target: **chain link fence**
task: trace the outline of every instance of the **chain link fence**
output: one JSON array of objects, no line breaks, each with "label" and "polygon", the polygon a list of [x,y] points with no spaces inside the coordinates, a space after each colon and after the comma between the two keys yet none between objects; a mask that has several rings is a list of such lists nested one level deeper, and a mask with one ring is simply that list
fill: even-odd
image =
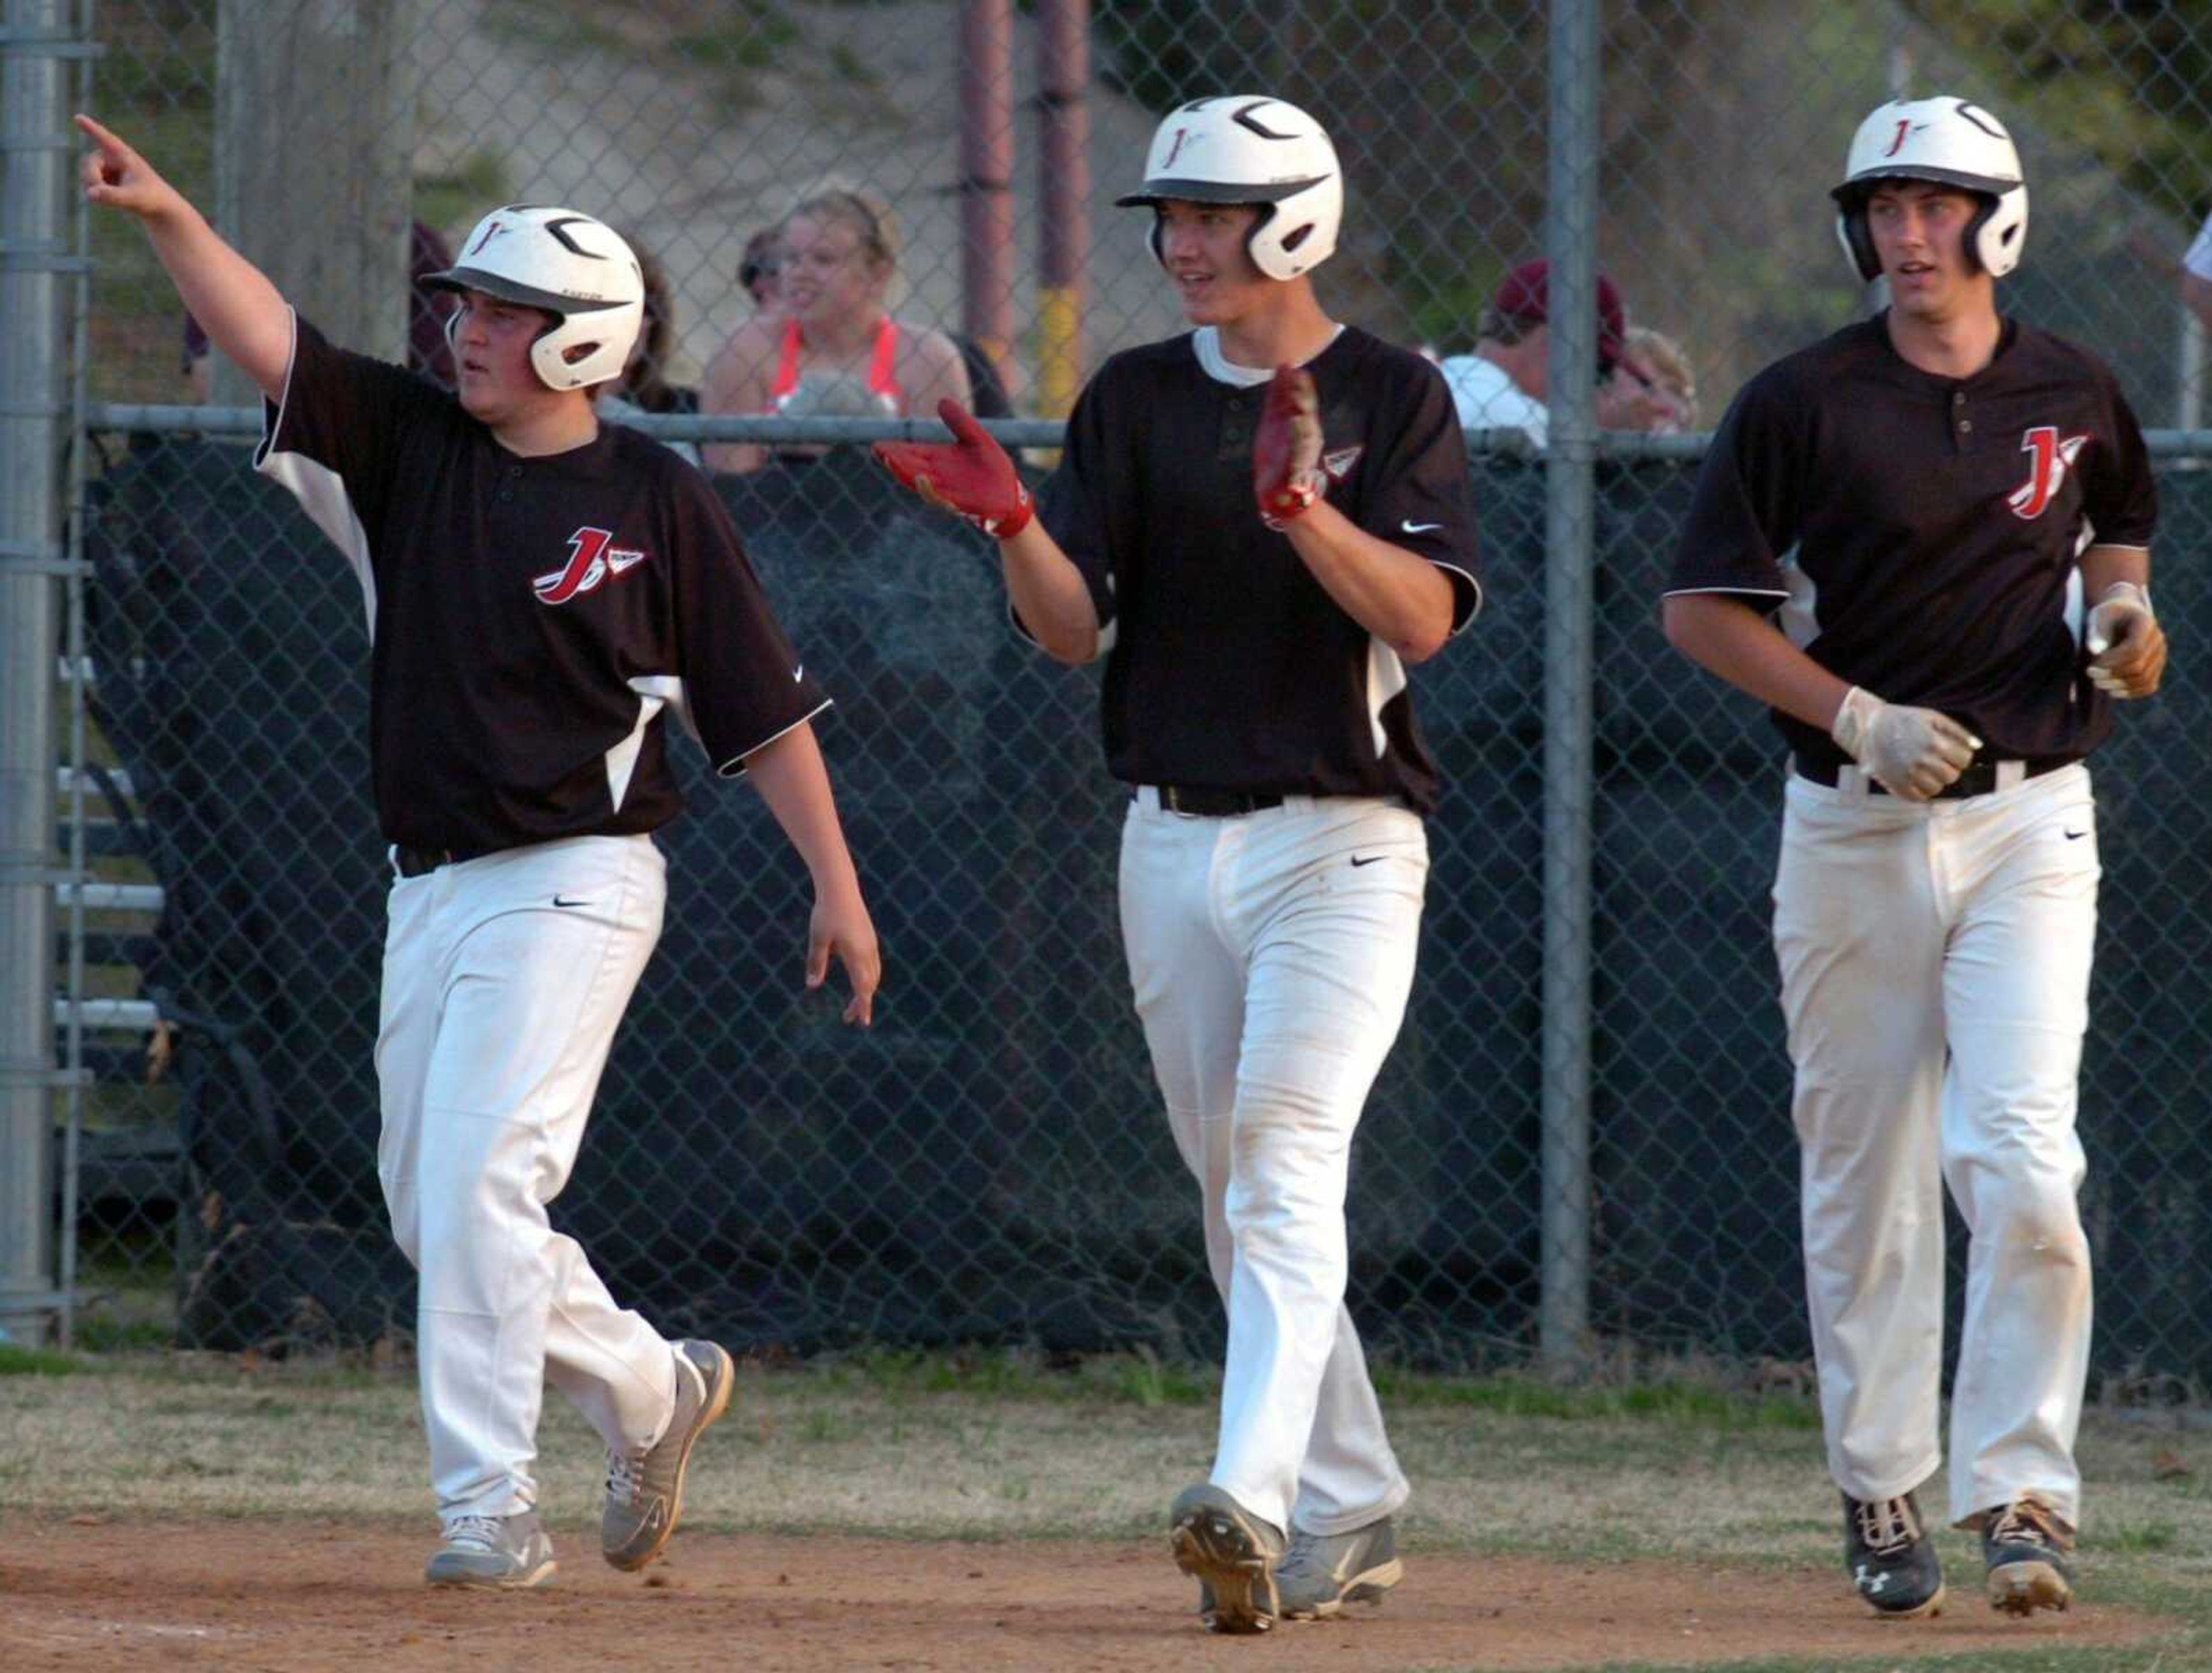
[{"label": "chain link fence", "polygon": [[[2160,595],[2178,674],[2097,760],[2107,872],[2081,1122],[2100,1275],[2097,1367],[2107,1397],[2193,1397],[2212,1378],[2212,1155],[2197,1101],[2212,916],[2197,889],[2212,721],[2196,680],[2195,624],[2212,617],[2189,555],[2212,521],[2198,428],[2201,336],[2182,306],[2176,266],[2212,189],[2212,3],[2094,9],[2033,0],[1723,5],[1717,0],[1602,6],[1598,264],[1682,354],[1697,392],[1673,438],[1607,433],[1587,564],[1593,639],[1586,1185],[1546,1173],[1547,461],[1510,434],[1474,430],[1489,604],[1474,627],[1415,676],[1449,793],[1434,827],[1422,975],[1358,1142],[1351,1212],[1352,1307],[1385,1356],[1462,1367],[1516,1362],[1537,1349],[1548,1210],[1586,1227],[1588,1338],[1674,1353],[1801,1361],[1804,1331],[1788,1070],[1767,935],[1781,750],[1758,712],[1664,646],[1656,605],[1699,454],[1699,436],[1751,373],[1864,304],[1832,234],[1826,194],[1860,116],[1893,89],[1977,96],[2020,136],[2035,222],[2005,305],[2112,361],[2145,424],[2162,433]],[[379,238],[396,252],[415,221],[450,244],[486,207],[553,200],[605,215],[658,262],[668,328],[659,384],[709,390],[706,420],[680,394],[646,403],[663,434],[713,445],[714,367],[758,306],[738,282],[749,239],[834,179],[878,199],[896,225],[899,321],[969,340],[971,370],[988,362],[1041,471],[1073,379],[1117,349],[1181,328],[1140,217],[1109,206],[1136,177],[1158,115],[1211,91],[1262,89],[1316,111],[1341,152],[1352,205],[1320,289],[1337,315],[1446,356],[1470,353],[1482,308],[1515,264],[1546,252],[1551,10],[1532,0],[1297,0],[1250,9],[1095,0],[1073,62],[1048,3],[1006,9],[857,0],[105,0],[81,14],[97,58],[73,63],[88,107],[229,227],[319,322],[313,256],[254,246],[248,210],[280,176],[337,179],[353,138],[402,161]],[[1113,918],[1115,834],[1124,791],[1104,775],[1092,681],[1035,656],[1006,632],[994,561],[981,541],[897,494],[856,446],[718,474],[770,597],[838,704],[821,729],[888,959],[878,1022],[857,1036],[799,990],[805,880],[757,799],[685,761],[690,812],[662,835],[672,867],[667,931],[619,1037],[574,1183],[555,1207],[618,1292],[665,1328],[796,1353],[862,1342],[1217,1350],[1195,1197],[1174,1156],[1132,1010]],[[75,528],[82,656],[64,660],[63,699],[92,723],[59,759],[59,846],[89,874],[64,891],[58,1040],[89,1080],[54,1104],[83,1340],[366,1347],[404,1340],[410,1274],[387,1246],[373,1149],[377,1126],[372,1048],[385,867],[368,794],[365,636],[355,582],[279,490],[253,477],[252,416],[218,379],[195,408],[185,322],[135,227],[95,219]],[[239,155],[247,84],[337,126]],[[790,452],[873,411],[836,392],[747,433]],[[396,258],[362,329],[406,353]],[[1048,203],[1071,179],[1039,166],[1073,131],[1089,169],[1056,231]],[[246,37],[298,27],[289,80],[274,91]]]}]

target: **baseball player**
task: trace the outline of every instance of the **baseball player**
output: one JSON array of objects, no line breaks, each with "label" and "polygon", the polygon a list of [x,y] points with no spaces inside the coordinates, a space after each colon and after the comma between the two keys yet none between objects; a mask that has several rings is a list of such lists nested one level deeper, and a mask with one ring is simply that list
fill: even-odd
[{"label": "baseball player", "polygon": [[1942,1188],[1947,1180],[1971,1235],[1966,1313],[1952,1403],[1949,1517],[1980,1531],[1991,1604],[2014,1614],[2068,1607],[2081,1487],[2074,1452],[2090,1337],[2091,1274],[2076,1200],[2085,1164],[2074,1125],[2100,869],[2087,755],[2112,730],[2112,702],[2157,690],[2167,652],[2146,589],[2155,495],[2138,426],[2106,367],[2085,351],[1998,312],[1994,283],[2020,261],[2029,204],[2016,149],[1996,117],[1964,100],[1945,97],[1882,105],[1857,130],[1836,200],[1840,238],[1860,277],[1888,281],[1889,308],[1764,370],[1738,395],[1705,463],[1663,607],[1668,639],[1690,658],[1769,704],[1791,751],[1773,919],[1801,1141],[1804,1254],[1829,1465],[1844,1498],[1848,1571],[1859,1594],[1884,1616],[1934,1615],[1945,1585],[1914,1490],[1938,1469],[1944,1262]]},{"label": "baseball player", "polygon": [[957,443],[878,446],[898,478],[996,536],[1018,623],[1053,658],[1073,664],[1104,655],[1103,724],[1109,770],[1133,786],[1120,856],[1121,920],[1133,991],[1176,1145],[1201,1187],[1210,1270],[1229,1313],[1218,1448],[1210,1480],[1183,1491],[1170,1512],[1175,1560],[1202,1581],[1201,1609],[1215,1629],[1245,1633],[1379,1596],[1401,1578],[1392,1518],[1408,1496],[1344,1300],[1347,1157],[1364,1099],[1400,1027],[1412,979],[1437,773],[1414,722],[1405,666],[1434,655],[1479,608],[1469,476],[1448,389],[1426,361],[1328,317],[1310,275],[1336,248],[1344,187],[1334,147],[1311,116],[1269,97],[1211,97],[1184,106],[1159,124],[1141,188],[1119,201],[1152,210],[1150,241],[1195,330],[1111,358],[1081,394],[1036,516],[1006,455],[959,406],[940,406]]},{"label": "baseball player", "polygon": [[770,614],[723,508],[697,471],[624,427],[599,425],[586,390],[621,373],[641,319],[642,283],[633,252],[599,220],[566,209],[516,205],[486,215],[438,283],[460,296],[452,326],[458,397],[395,367],[333,348],[136,152],[82,115],[87,197],[137,216],[187,306],[269,398],[257,467],[291,489],[356,567],[373,633],[371,742],[377,803],[393,862],[377,1064],[383,1116],[378,1168],[398,1243],[418,1269],[420,1390],[444,1537],[427,1570],[432,1584],[527,1588],[554,1572],[532,1470],[543,1384],[557,1385],[605,1439],[610,1458],[601,1547],[617,1568],[640,1568],[660,1552],[678,1518],[687,1457],[731,1398],[733,1366],[713,1343],[665,1340],[637,1312],[619,1308],[576,1243],[550,1230],[546,1206],[567,1181],[613,1034],[662,924],[665,864],[649,833],[678,812],[666,719],[682,718],[725,776],[749,775],[812,873],[815,894],[805,979],[819,985],[834,955],[853,984],[845,1020],[866,1025],[878,979],[878,952],[809,721],[825,704]]}]

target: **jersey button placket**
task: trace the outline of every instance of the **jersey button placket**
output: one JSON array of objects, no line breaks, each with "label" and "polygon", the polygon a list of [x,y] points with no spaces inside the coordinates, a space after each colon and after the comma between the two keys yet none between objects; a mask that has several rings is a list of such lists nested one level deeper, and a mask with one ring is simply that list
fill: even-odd
[{"label": "jersey button placket", "polygon": [[1973,421],[1967,413],[1967,398],[1964,391],[1954,391],[1952,398],[1953,415],[1955,426],[1955,440],[1957,450],[1961,452],[1972,450],[1974,428]]}]

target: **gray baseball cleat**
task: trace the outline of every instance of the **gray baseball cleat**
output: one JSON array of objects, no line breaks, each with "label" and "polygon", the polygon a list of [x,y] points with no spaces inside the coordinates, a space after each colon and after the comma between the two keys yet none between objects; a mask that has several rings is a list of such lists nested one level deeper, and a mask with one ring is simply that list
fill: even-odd
[{"label": "gray baseball cleat", "polygon": [[608,1563],[624,1571],[641,1570],[661,1553],[680,1519],[685,1470],[693,1446],[703,1432],[726,1412],[734,1386],[734,1364],[727,1353],[714,1343],[687,1339],[675,1345],[677,1395],[674,1411],[660,1440],[649,1448],[633,1452],[610,1452],[602,1531],[602,1551]]},{"label": "gray baseball cleat", "polygon": [[1990,1603],[1994,1609],[2024,1617],[2042,1608],[2061,1612],[2071,1607],[2073,1534],[2063,1521],[2037,1496],[2024,1494],[2001,1511],[1988,1512],[1982,1535]]},{"label": "gray baseball cleat", "polygon": [[433,1585],[495,1589],[529,1589],[542,1585],[556,1571],[552,1546],[533,1508],[504,1517],[462,1516],[446,1525],[442,1543],[427,1566],[425,1579]]},{"label": "gray baseball cleat", "polygon": [[1251,1514],[1229,1493],[1207,1482],[1187,1488],[1175,1500],[1170,1514],[1171,1552],[1179,1568],[1201,1581],[1201,1608],[1208,1626],[1217,1632],[1237,1634],[1262,1632],[1273,1627],[1279,1613],[1273,1568],[1285,1552],[1284,1537],[1273,1525]]},{"label": "gray baseball cleat", "polygon": [[1394,1520],[1387,1516],[1352,1531],[1327,1535],[1295,1531],[1287,1551],[1274,1569],[1279,1609],[1285,1619],[1322,1619],[1337,1614],[1346,1602],[1381,1603],[1388,1591],[1403,1579],[1403,1566],[1396,1555]]}]

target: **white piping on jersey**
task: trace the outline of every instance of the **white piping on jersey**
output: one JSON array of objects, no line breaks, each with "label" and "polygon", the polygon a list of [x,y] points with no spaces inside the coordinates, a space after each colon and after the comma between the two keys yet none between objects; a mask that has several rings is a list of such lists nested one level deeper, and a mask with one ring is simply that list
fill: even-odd
[{"label": "white piping on jersey", "polygon": [[283,399],[273,404],[264,402],[264,432],[253,456],[253,468],[285,488],[347,560],[362,589],[368,633],[373,642],[376,619],[376,586],[365,529],[338,473],[302,454],[273,452],[273,443],[281,428],[296,359],[298,320],[296,311],[289,311],[292,329],[291,345],[283,380]]},{"label": "white piping on jersey", "polygon": [[736,753],[728,761],[715,764],[716,775],[725,778],[742,777],[745,770],[745,758],[763,749],[830,706],[833,700],[824,699],[817,707],[763,739]]},{"label": "white piping on jersey", "polygon": [[[1193,348],[1202,371],[1215,380],[1237,387],[1254,387],[1271,380],[1274,368],[1253,368],[1229,361],[1220,349],[1218,328],[1205,325],[1192,331]],[[1341,324],[1335,325],[1327,343],[1300,364],[1309,364],[1334,342],[1345,328]]]},{"label": "white piping on jersey", "polygon": [[612,808],[618,812],[622,809],[640,755],[646,729],[665,707],[675,714],[695,740],[698,736],[690,709],[683,680],[678,676],[635,676],[625,683],[641,697],[639,717],[629,735],[605,755],[605,764]]},{"label": "white piping on jersey", "polygon": [[[1473,572],[1424,554],[1415,554],[1421,556],[1435,568],[1465,579],[1473,598],[1473,603],[1463,616],[1454,620],[1447,637],[1455,637],[1473,623],[1482,609],[1486,597],[1479,578]],[[1457,591],[1454,589],[1454,605],[1456,609]]]},{"label": "white piping on jersey", "polygon": [[1368,712],[1376,761],[1386,755],[1388,741],[1381,719],[1383,708],[1408,687],[1406,668],[1398,654],[1380,639],[1370,635],[1366,684]]}]

